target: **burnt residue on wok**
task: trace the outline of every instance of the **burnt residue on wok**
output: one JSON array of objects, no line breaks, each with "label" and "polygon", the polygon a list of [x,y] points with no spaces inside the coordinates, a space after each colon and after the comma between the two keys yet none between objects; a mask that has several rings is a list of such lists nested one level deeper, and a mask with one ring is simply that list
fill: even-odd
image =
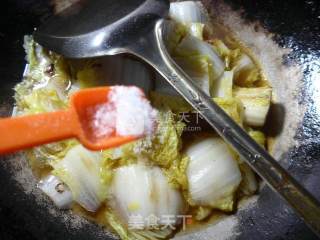
[{"label": "burnt residue on wok", "polygon": [[[303,121],[294,129],[295,133],[294,137],[295,143],[281,158],[283,165],[319,199],[320,197],[320,191],[316,183],[320,181],[319,170],[320,172],[320,157],[319,153],[320,145],[319,135],[320,123],[320,100],[320,86],[319,82],[320,74],[320,5],[318,1],[237,1],[228,1],[236,9],[243,9],[243,16],[250,22],[259,22],[264,27],[275,34],[273,38],[279,45],[285,48],[290,48],[293,50],[283,58],[284,65],[291,66],[298,63],[301,67],[303,72],[303,80],[301,88],[296,97],[300,105],[304,107]],[[318,239],[315,235],[309,231],[287,206],[276,196],[268,188],[264,188],[261,192],[261,196],[256,208],[247,211],[241,216],[240,233],[239,239],[248,239],[254,237],[254,239]]]}]

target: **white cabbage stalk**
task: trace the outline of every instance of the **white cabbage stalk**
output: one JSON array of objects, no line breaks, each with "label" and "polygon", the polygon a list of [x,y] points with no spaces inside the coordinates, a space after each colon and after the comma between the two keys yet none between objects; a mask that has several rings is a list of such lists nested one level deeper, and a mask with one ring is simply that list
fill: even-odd
[{"label": "white cabbage stalk", "polygon": [[235,64],[233,68],[234,72],[235,81],[239,86],[244,87],[252,86],[255,82],[259,80],[259,73],[258,69],[250,57],[244,54],[241,55],[241,56]]},{"label": "white cabbage stalk", "polygon": [[192,22],[207,23],[209,19],[208,14],[206,10],[200,1],[184,1],[182,2],[176,2],[170,3],[169,17],[174,20],[178,22],[186,24]]},{"label": "white cabbage stalk", "polygon": [[230,71],[226,71],[215,81],[211,83],[210,84],[210,93],[211,97],[228,98],[232,98],[233,78],[234,75],[232,70]]},{"label": "white cabbage stalk", "polygon": [[195,37],[201,40],[203,40],[203,30],[205,25],[201,23],[188,23],[190,24],[186,24],[187,29],[189,34],[190,34]]},{"label": "white cabbage stalk", "polygon": [[[196,56],[203,57],[201,58],[206,59],[209,65],[209,73],[207,78],[210,78],[210,82],[216,81],[223,73],[225,68],[225,64],[218,54],[211,45],[194,37],[189,34],[188,33],[178,46],[175,52],[176,53],[174,57],[178,57],[185,58],[187,62],[187,59]],[[187,73],[188,69],[181,66]]]},{"label": "white cabbage stalk", "polygon": [[241,182],[241,174],[237,163],[233,158],[227,146],[221,138],[214,137],[199,140],[188,147],[185,152],[190,159],[189,165],[187,170],[187,174],[189,185],[189,191],[192,202],[196,205],[212,206],[217,207],[217,202],[223,204],[223,199],[230,198]]},{"label": "white cabbage stalk", "polygon": [[198,56],[191,56],[189,57],[184,57],[186,58],[181,57],[173,58],[176,62],[194,82],[194,83],[208,95],[210,94],[209,90],[209,86],[210,78],[209,69],[210,65],[206,57]]},{"label": "white cabbage stalk", "polygon": [[177,45],[184,36],[188,33],[193,36],[201,40],[203,40],[203,33],[205,25],[205,24],[197,22],[192,22],[184,24],[174,21],[169,21],[165,23],[164,32],[164,39],[169,50],[169,52],[173,52],[172,51]]},{"label": "white cabbage stalk", "polygon": [[234,71],[236,76],[240,73],[242,69],[248,68],[252,68],[255,67],[252,61],[249,56],[248,56],[244,54],[243,53],[236,63],[235,68],[234,66]]},{"label": "white cabbage stalk", "polygon": [[166,45],[168,52],[171,53],[175,50],[177,46],[180,42],[182,38],[186,35],[187,31],[188,30],[186,26],[175,21],[166,21],[164,26],[163,33],[163,39]]},{"label": "white cabbage stalk", "polygon": [[[171,187],[163,173],[159,167],[149,167],[138,164],[134,164],[116,169],[114,175],[111,190],[111,195],[110,204],[120,215],[123,221],[128,224],[132,216],[137,216],[142,217],[144,228],[152,227],[147,220],[150,216],[154,216],[160,220],[156,223],[160,226],[165,224],[163,217],[167,215],[175,217],[183,212],[184,205],[179,191]],[[177,223],[177,218],[175,218],[172,224]]]},{"label": "white cabbage stalk", "polygon": [[54,203],[58,208],[63,209],[68,209],[71,207],[73,200],[72,194],[68,186],[61,181],[60,179],[55,176],[51,175],[50,175],[39,181],[38,186],[38,188],[42,190]]},{"label": "white cabbage stalk", "polygon": [[93,152],[86,149],[81,145],[77,145],[70,150],[62,160],[57,163],[53,165],[54,169],[53,174],[57,176],[64,182],[68,185],[71,190],[73,195],[73,199],[77,202],[88,211],[95,212],[106,198],[106,187],[102,182],[100,178],[100,170],[102,159],[100,152]]},{"label": "white cabbage stalk", "polygon": [[266,120],[267,115],[271,104],[272,89],[267,87],[262,87],[260,88],[235,88],[233,92],[234,96],[235,97],[241,100],[244,108],[244,121],[247,125],[251,126],[260,127],[264,125]]}]

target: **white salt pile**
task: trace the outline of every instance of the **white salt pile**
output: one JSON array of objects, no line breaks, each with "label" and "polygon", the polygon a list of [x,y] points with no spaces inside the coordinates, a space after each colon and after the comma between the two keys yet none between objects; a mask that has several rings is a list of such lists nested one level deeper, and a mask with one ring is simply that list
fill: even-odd
[{"label": "white salt pile", "polygon": [[155,128],[157,111],[153,109],[149,102],[145,97],[144,93],[138,87],[118,86],[113,86],[107,96],[107,102],[96,106],[88,110],[90,118],[90,127],[95,137],[100,138],[109,136],[114,133],[119,136],[138,136],[151,135]]}]

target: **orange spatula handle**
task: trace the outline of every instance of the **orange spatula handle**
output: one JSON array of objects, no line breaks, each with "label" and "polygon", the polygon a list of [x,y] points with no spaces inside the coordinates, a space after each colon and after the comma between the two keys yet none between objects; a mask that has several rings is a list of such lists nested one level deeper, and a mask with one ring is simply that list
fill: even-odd
[{"label": "orange spatula handle", "polygon": [[75,116],[72,111],[57,111],[59,112],[54,112],[20,117],[0,119],[0,153],[8,153],[42,144],[60,140],[67,138],[74,137],[76,134],[76,130],[77,122]]}]

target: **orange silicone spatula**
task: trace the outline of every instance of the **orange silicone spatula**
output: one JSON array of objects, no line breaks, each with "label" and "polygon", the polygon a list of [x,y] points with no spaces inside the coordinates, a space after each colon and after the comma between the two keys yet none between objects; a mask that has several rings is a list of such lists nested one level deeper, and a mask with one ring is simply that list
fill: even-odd
[{"label": "orange silicone spatula", "polygon": [[0,119],[0,154],[9,153],[47,143],[75,137],[87,148],[93,150],[99,150],[118,146],[125,143],[135,140],[138,137],[130,136],[119,136],[115,135],[98,138],[89,126],[88,109],[102,103],[106,103],[108,94],[111,88],[107,87],[97,87],[78,91],[71,96],[70,107],[66,110],[13,118],[8,118]]}]

